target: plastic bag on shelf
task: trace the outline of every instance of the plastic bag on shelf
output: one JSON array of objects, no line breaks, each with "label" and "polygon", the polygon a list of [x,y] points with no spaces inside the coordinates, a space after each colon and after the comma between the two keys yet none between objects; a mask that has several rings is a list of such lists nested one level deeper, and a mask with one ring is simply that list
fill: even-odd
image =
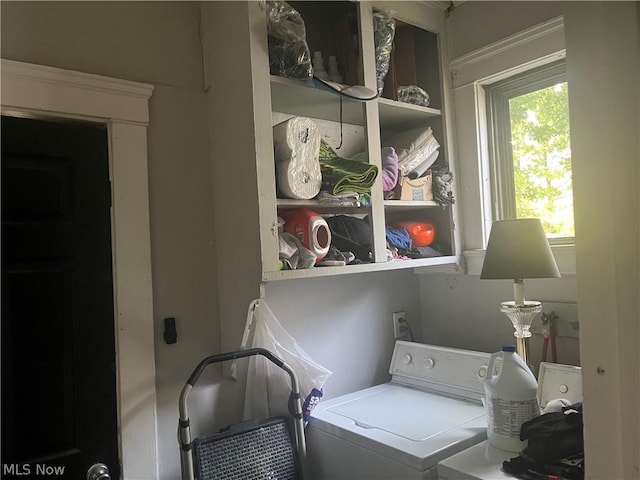
[{"label": "plastic bag on shelf", "polygon": [[407,86],[398,86],[397,91],[398,101],[426,107],[429,106],[430,97],[426,91],[418,86],[414,85]]},{"label": "plastic bag on shelf", "polygon": [[[322,387],[326,380],[332,375],[331,371],[312,360],[296,341],[282,326],[264,299],[255,299],[250,303],[247,316],[247,321],[240,349],[260,347],[265,348],[285,362],[296,374],[303,403],[303,417],[306,422],[311,412],[322,396]],[[286,407],[291,389],[289,376],[286,372],[261,356],[252,356],[249,361],[249,368],[247,374],[243,416],[244,419],[268,418],[275,416],[288,414]]]},{"label": "plastic bag on shelf", "polygon": [[279,241],[279,261],[282,262],[282,269],[286,269],[290,270],[311,268],[315,265],[317,258],[316,254],[304,246],[296,236],[290,233],[283,232],[278,235]]},{"label": "plastic bag on shelf", "polygon": [[313,73],[310,50],[306,40],[306,30],[304,21],[299,13],[285,1],[279,0],[270,0],[266,2],[269,61],[271,74],[286,77],[302,79],[310,79]]},{"label": "plastic bag on shelf", "polygon": [[453,194],[453,173],[445,166],[440,168],[432,169],[433,177],[433,183],[432,187],[433,191],[434,199],[440,206],[444,207],[455,204],[455,200]]},{"label": "plastic bag on shelf", "polygon": [[384,83],[390,64],[393,42],[395,35],[395,21],[390,12],[374,10],[373,14],[374,28],[374,36],[377,82],[378,94],[382,93],[384,87]]}]

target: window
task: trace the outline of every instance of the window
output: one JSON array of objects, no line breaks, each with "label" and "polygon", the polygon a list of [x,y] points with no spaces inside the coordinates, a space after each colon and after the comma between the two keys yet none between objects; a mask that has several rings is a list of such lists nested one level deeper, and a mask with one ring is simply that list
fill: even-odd
[{"label": "window", "polygon": [[551,244],[573,243],[574,231],[568,96],[565,61],[562,60],[486,86],[489,139],[491,164],[493,219],[525,218],[536,217],[541,219]]}]

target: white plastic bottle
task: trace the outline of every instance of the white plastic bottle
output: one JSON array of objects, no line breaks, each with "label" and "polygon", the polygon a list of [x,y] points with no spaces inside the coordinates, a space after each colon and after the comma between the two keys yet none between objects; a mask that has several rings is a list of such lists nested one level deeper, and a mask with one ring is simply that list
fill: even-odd
[{"label": "white plastic bottle", "polygon": [[337,58],[334,56],[329,56],[328,67],[328,71],[329,79],[334,82],[339,83],[343,83],[343,78],[340,74],[338,68]]},{"label": "white plastic bottle", "polygon": [[315,76],[324,80],[329,80],[329,75],[325,69],[321,51],[315,51],[312,62],[313,72]]},{"label": "white plastic bottle", "polygon": [[486,396],[485,401],[487,416],[487,434],[490,444],[503,450],[520,453],[526,447],[526,442],[519,439],[522,424],[540,415],[540,411],[537,396],[537,380],[527,365],[515,351],[515,345],[504,345],[501,351],[493,354],[489,362],[487,376],[484,383]]}]

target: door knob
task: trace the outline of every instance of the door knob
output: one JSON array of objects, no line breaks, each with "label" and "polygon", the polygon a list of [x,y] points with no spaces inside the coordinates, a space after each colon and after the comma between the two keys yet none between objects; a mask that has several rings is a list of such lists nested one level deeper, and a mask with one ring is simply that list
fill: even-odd
[{"label": "door knob", "polygon": [[108,468],[105,464],[101,463],[96,463],[90,467],[87,471],[86,480],[111,480],[110,472]]}]

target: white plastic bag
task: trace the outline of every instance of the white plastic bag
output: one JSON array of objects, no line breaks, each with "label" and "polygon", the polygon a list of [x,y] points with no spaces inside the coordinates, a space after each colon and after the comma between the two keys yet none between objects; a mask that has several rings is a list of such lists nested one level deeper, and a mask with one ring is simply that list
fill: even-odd
[{"label": "white plastic bag", "polygon": [[[296,374],[299,384],[301,399],[303,403],[303,415],[306,422],[311,411],[322,396],[322,385],[333,373],[311,359],[291,335],[287,333],[268,306],[264,299],[257,299],[252,301],[249,307],[246,326],[241,345],[241,349],[260,347],[267,349],[291,367]],[[291,390],[289,375],[283,370],[262,356],[251,356],[247,375],[243,419],[267,418],[280,415],[288,415],[288,401]]]}]

